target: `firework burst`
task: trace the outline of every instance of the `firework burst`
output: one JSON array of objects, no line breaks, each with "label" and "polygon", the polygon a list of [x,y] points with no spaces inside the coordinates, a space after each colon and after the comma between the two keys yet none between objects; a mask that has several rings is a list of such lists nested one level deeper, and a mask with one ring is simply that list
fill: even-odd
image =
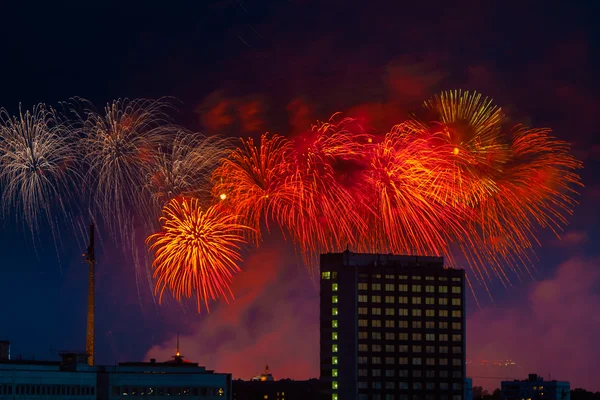
[{"label": "firework burst", "polygon": [[55,211],[59,211],[61,218],[68,215],[66,205],[74,184],[80,179],[76,163],[77,153],[69,130],[57,120],[55,112],[44,105],[40,104],[24,112],[20,108],[18,115],[10,116],[5,109],[0,109],[0,185],[2,189],[2,200],[4,213],[16,211],[21,214],[32,232],[38,228],[40,216],[45,216],[54,233]]},{"label": "firework burst", "polygon": [[227,301],[229,297],[233,297],[230,287],[233,274],[239,271],[238,263],[242,260],[240,255],[241,247],[246,241],[242,232],[250,228],[236,222],[238,216],[225,213],[216,206],[211,206],[203,210],[198,199],[173,199],[164,208],[161,219],[162,231],[149,236],[146,241],[155,256],[153,266],[156,283],[155,291],[161,302],[166,287],[170,290],[176,300],[180,301],[184,297],[190,298],[195,292],[198,312],[200,312],[202,302],[209,310],[209,301],[222,297]]}]

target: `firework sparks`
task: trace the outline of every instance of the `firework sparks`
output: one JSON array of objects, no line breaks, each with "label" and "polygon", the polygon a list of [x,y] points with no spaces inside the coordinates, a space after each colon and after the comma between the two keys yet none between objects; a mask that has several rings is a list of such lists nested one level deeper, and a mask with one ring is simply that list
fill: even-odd
[{"label": "firework sparks", "polygon": [[190,298],[195,291],[198,310],[200,312],[202,301],[209,310],[209,301],[222,297],[228,302],[228,297],[233,297],[230,286],[233,274],[239,271],[238,264],[241,260],[241,246],[247,242],[242,232],[250,228],[236,222],[237,216],[225,213],[216,206],[211,206],[203,210],[198,199],[173,199],[164,208],[161,220],[162,228],[161,232],[150,235],[146,241],[155,256],[153,264],[156,287],[160,302],[167,287],[179,302],[184,297]]},{"label": "firework sparks", "polygon": [[56,119],[55,112],[40,103],[30,111],[19,110],[19,114],[11,117],[4,109],[0,110],[0,184],[2,188],[2,200],[4,212],[16,210],[21,214],[32,231],[38,228],[40,215],[45,215],[54,232],[53,208],[57,207],[63,216],[68,214],[65,207],[73,183],[77,182],[80,176],[75,162],[77,156],[69,130]]}]

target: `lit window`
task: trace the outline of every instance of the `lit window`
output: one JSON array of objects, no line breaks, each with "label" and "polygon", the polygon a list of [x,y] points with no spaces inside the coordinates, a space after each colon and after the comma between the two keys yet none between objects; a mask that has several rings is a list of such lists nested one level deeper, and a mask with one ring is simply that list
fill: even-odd
[{"label": "lit window", "polygon": [[359,344],[358,347],[358,351],[361,352],[367,352],[368,350],[368,345],[366,344]]},{"label": "lit window", "polygon": [[439,301],[439,305],[447,305],[448,303],[448,299],[446,298],[440,298]]},{"label": "lit window", "polygon": [[412,292],[421,292],[421,285],[412,285]]},{"label": "lit window", "polygon": [[421,321],[413,321],[412,324],[412,328],[421,328],[422,326],[422,325]]},{"label": "lit window", "polygon": [[338,334],[337,332],[333,332],[332,335],[332,340],[337,340],[338,338]]},{"label": "lit window", "polygon": [[398,286],[398,290],[402,292],[407,292],[408,290],[408,285],[406,284],[399,284]]},{"label": "lit window", "polygon": [[408,309],[402,308],[397,311],[399,311],[398,314],[400,316],[408,316]]},{"label": "lit window", "polygon": [[368,308],[366,307],[359,307],[358,310],[358,314],[361,315],[367,315],[368,313]]},{"label": "lit window", "polygon": [[393,296],[385,296],[385,302],[388,304],[393,304],[395,299],[395,297]]},{"label": "lit window", "polygon": [[434,317],[435,315],[435,311],[432,309],[427,309],[426,312],[426,316],[429,317]]},{"label": "lit window", "polygon": [[329,280],[331,276],[331,275],[329,271],[326,271],[322,272],[322,279],[327,280]]},{"label": "lit window", "polygon": [[332,327],[334,328],[338,328],[338,321],[336,320],[332,320]]},{"label": "lit window", "polygon": [[375,274],[374,277],[374,279],[381,279],[381,274]]},{"label": "lit window", "polygon": [[446,322],[440,322],[439,324],[439,328],[442,329],[447,329],[448,327],[448,323]]},{"label": "lit window", "polygon": [[446,334],[440,334],[439,336],[439,340],[442,341],[448,341],[448,335]]},{"label": "lit window", "polygon": [[332,279],[337,279],[337,272],[333,271],[331,275]]},{"label": "lit window", "polygon": [[416,275],[411,278],[414,280],[421,280],[421,276]]},{"label": "lit window", "polygon": [[399,359],[399,363],[400,365],[404,365],[408,364],[408,358],[406,357],[400,357]]},{"label": "lit window", "polygon": [[408,321],[398,321],[398,327],[401,328],[408,328]]},{"label": "lit window", "polygon": [[426,361],[426,365],[433,366],[435,365],[435,359],[433,358],[427,358]]},{"label": "lit window", "polygon": [[372,291],[373,290],[380,291],[381,289],[381,284],[377,283],[373,283],[371,286]]},{"label": "lit window", "polygon": [[368,332],[362,331],[361,330],[358,334],[358,338],[361,339],[368,339]]},{"label": "lit window", "polygon": [[448,353],[448,347],[446,346],[440,346],[439,351],[441,353]]},{"label": "lit window", "polygon": [[462,360],[460,359],[453,359],[453,366],[461,366],[462,362]]},{"label": "lit window", "polygon": [[462,352],[462,348],[459,346],[453,346],[452,349],[452,353],[457,354],[463,353]]},{"label": "lit window", "polygon": [[366,369],[359,369],[358,371],[358,375],[361,376],[368,376],[368,370]]},{"label": "lit window", "polygon": [[448,317],[448,311],[446,310],[439,310],[439,316],[442,317]]},{"label": "lit window", "polygon": [[440,358],[439,361],[439,365],[443,366],[448,365],[448,359],[446,358]]},{"label": "lit window", "polygon": [[372,351],[375,352],[381,352],[381,345],[372,345]]},{"label": "lit window", "polygon": [[358,290],[368,290],[368,284],[363,282],[359,283],[358,284]]},{"label": "lit window", "polygon": [[428,293],[434,293],[435,291],[435,286],[431,285],[427,285],[425,286],[426,290],[424,290]]},{"label": "lit window", "polygon": [[395,334],[392,332],[386,332],[385,335],[385,339],[388,340],[394,340],[395,338]]},{"label": "lit window", "polygon": [[430,333],[426,334],[426,341],[434,341],[435,339],[435,334],[428,334]]},{"label": "lit window", "polygon": [[398,351],[401,352],[408,352],[408,345],[399,345],[398,347]]},{"label": "lit window", "polygon": [[367,327],[368,325],[368,320],[366,319],[359,319],[358,322],[358,326],[361,327]]},{"label": "lit window", "polygon": [[449,279],[446,277],[439,277],[438,280],[441,281],[446,281]]},{"label": "lit window", "polygon": [[412,336],[412,340],[414,341],[418,341],[422,340],[422,335],[418,333],[413,333]]},{"label": "lit window", "polygon": [[461,280],[461,278],[459,277],[454,277],[453,276],[452,281],[456,282],[460,282]]},{"label": "lit window", "polygon": [[359,356],[358,359],[358,363],[361,364],[367,364],[368,362],[368,357],[364,356]]},{"label": "lit window", "polygon": [[381,296],[372,296],[371,301],[374,303],[381,303]]},{"label": "lit window", "polygon": [[332,400],[338,400],[338,394],[332,394]]},{"label": "lit window", "polygon": [[448,287],[446,286],[439,286],[438,289],[439,293],[447,293],[448,291]]},{"label": "lit window", "polygon": [[338,369],[333,369],[332,372],[332,377],[337,377],[338,375]]},{"label": "lit window", "polygon": [[[398,340],[404,340],[404,341],[408,340],[408,333],[398,333]],[[405,320],[404,322],[406,322]],[[406,325],[405,327],[407,327]]]},{"label": "lit window", "polygon": [[372,361],[371,359],[372,364],[381,364],[381,357],[372,357]]},{"label": "lit window", "polygon": [[461,328],[461,323],[459,322],[453,322],[452,325],[452,329],[456,330],[460,330]]},{"label": "lit window", "polygon": [[452,293],[457,294],[461,293],[461,287],[459,286],[453,286],[452,289]]},{"label": "lit window", "polygon": [[398,302],[401,304],[407,304],[408,302],[408,297],[402,296],[401,295],[398,299]]},{"label": "lit window", "polygon": [[421,298],[419,297],[413,297],[412,300],[412,304],[421,304]]},{"label": "lit window", "polygon": [[371,312],[373,316],[374,315],[381,315],[381,308],[372,308]]},{"label": "lit window", "polygon": [[394,352],[394,345],[389,345],[389,344],[385,346],[385,351],[388,352]]},{"label": "lit window", "polygon": [[385,277],[385,279],[393,279],[395,278],[394,275],[386,274]]},{"label": "lit window", "polygon": [[372,339],[375,340],[381,340],[381,333],[379,332],[372,332]]},{"label": "lit window", "polygon": [[338,303],[338,296],[332,296],[332,303]]},{"label": "lit window", "polygon": [[435,346],[426,346],[426,353],[435,353]]},{"label": "lit window", "polygon": [[338,315],[338,309],[336,308],[332,308],[332,315],[334,316]]},{"label": "lit window", "polygon": [[395,322],[396,321],[390,320],[386,320],[385,323],[385,327],[388,328],[394,328]]},{"label": "lit window", "polygon": [[336,390],[337,388],[338,390],[338,383],[337,381],[333,381],[332,384],[332,389]]},{"label": "lit window", "polygon": [[461,299],[459,298],[453,298],[452,301],[452,305],[455,306],[460,306],[461,304]]},{"label": "lit window", "polygon": [[388,291],[394,291],[395,285],[393,284],[385,284],[385,290]]},{"label": "lit window", "polygon": [[413,357],[412,362],[413,365],[422,365],[422,359],[419,357]]},{"label": "lit window", "polygon": [[332,286],[332,291],[338,291],[338,285],[337,283],[333,283]]},{"label": "lit window", "polygon": [[425,280],[433,280],[436,279],[432,276],[427,276],[426,275]]},{"label": "lit window", "polygon": [[337,351],[338,353],[338,346],[339,345],[336,344],[332,345],[332,352],[336,353]]},{"label": "lit window", "polygon": [[404,280],[408,279],[408,276],[406,275],[398,275],[398,279]]},{"label": "lit window", "polygon": [[460,334],[453,334],[452,337],[452,341],[462,341],[462,335]]},{"label": "lit window", "polygon": [[427,321],[426,324],[426,329],[434,329],[435,327],[435,322],[431,321]]},{"label": "lit window", "polygon": [[337,365],[338,363],[338,357],[332,357],[332,363],[333,365]]},{"label": "lit window", "polygon": [[454,310],[456,311],[452,311],[452,317],[460,318],[462,316],[462,312],[459,310]]},{"label": "lit window", "polygon": [[396,315],[395,314],[395,309],[391,308],[386,308],[385,313],[385,315],[392,316]]},{"label": "lit window", "polygon": [[418,353],[422,352],[422,346],[417,345],[413,345],[412,347],[412,351],[416,353]]},{"label": "lit window", "polygon": [[371,326],[374,327],[381,327],[381,320],[372,320],[372,322]]},{"label": "lit window", "polygon": [[422,314],[422,310],[418,309],[413,309],[412,312],[412,316],[421,316]]},{"label": "lit window", "polygon": [[435,303],[435,299],[431,297],[427,297],[425,300],[425,304],[430,305],[434,305]]},{"label": "lit window", "polygon": [[358,302],[360,303],[364,303],[368,302],[368,296],[366,295],[359,295],[358,298]]}]

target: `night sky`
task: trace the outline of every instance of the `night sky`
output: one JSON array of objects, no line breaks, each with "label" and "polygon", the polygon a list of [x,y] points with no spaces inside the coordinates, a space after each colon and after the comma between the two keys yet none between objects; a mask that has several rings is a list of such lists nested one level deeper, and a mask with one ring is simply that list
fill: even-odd
[{"label": "night sky", "polygon": [[[477,377],[525,378],[528,372],[571,382],[571,387],[600,390],[597,355],[600,351],[600,230],[597,225],[600,196],[600,156],[599,37],[598,10],[584,2],[515,1],[415,2],[292,0],[285,1],[223,0],[178,3],[122,2],[112,7],[108,2],[31,3],[3,8],[0,30],[2,40],[0,105],[11,112],[41,102],[54,105],[78,95],[101,107],[110,99],[172,96],[179,110],[171,115],[176,123],[207,134],[256,137],[266,131],[290,135],[338,111],[362,118],[383,133],[436,91],[459,88],[481,91],[505,108],[515,123],[553,128],[555,135],[572,143],[575,155],[585,163],[581,173],[585,186],[561,241],[548,232],[540,232],[541,244],[532,279],[514,280],[509,288],[492,283],[491,299],[485,291],[478,291],[479,309],[472,296],[468,300],[467,346],[468,370],[477,385],[495,388],[500,380]],[[273,232],[258,249],[248,252],[240,274],[232,282],[236,300],[230,304],[213,304],[210,313],[197,314],[193,302],[180,305],[170,299],[160,306],[154,303],[149,282],[137,280],[133,265],[107,240],[97,255],[97,364],[170,357],[174,352],[176,331],[181,333],[182,354],[202,365],[249,380],[268,364],[276,377],[302,379],[319,376],[318,317],[318,289],[306,270],[297,264],[292,245]],[[83,247],[72,231],[61,233],[63,245],[56,251],[47,228],[35,240],[13,215],[5,215],[0,236],[0,339],[11,339],[13,356],[55,359],[58,350],[85,348],[87,265],[82,262]],[[478,365],[481,360],[514,359],[520,367],[510,371],[483,368]]]}]

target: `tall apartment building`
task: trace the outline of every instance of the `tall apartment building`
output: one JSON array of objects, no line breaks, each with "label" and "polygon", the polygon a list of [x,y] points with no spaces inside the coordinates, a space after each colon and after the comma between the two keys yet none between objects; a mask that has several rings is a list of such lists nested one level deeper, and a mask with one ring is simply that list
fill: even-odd
[{"label": "tall apartment building", "polygon": [[321,274],[320,289],[320,342],[321,378],[329,388],[327,398],[334,400],[417,400],[463,400],[465,373],[465,270],[444,268],[442,257],[434,257],[345,253],[322,254],[320,261]]}]

